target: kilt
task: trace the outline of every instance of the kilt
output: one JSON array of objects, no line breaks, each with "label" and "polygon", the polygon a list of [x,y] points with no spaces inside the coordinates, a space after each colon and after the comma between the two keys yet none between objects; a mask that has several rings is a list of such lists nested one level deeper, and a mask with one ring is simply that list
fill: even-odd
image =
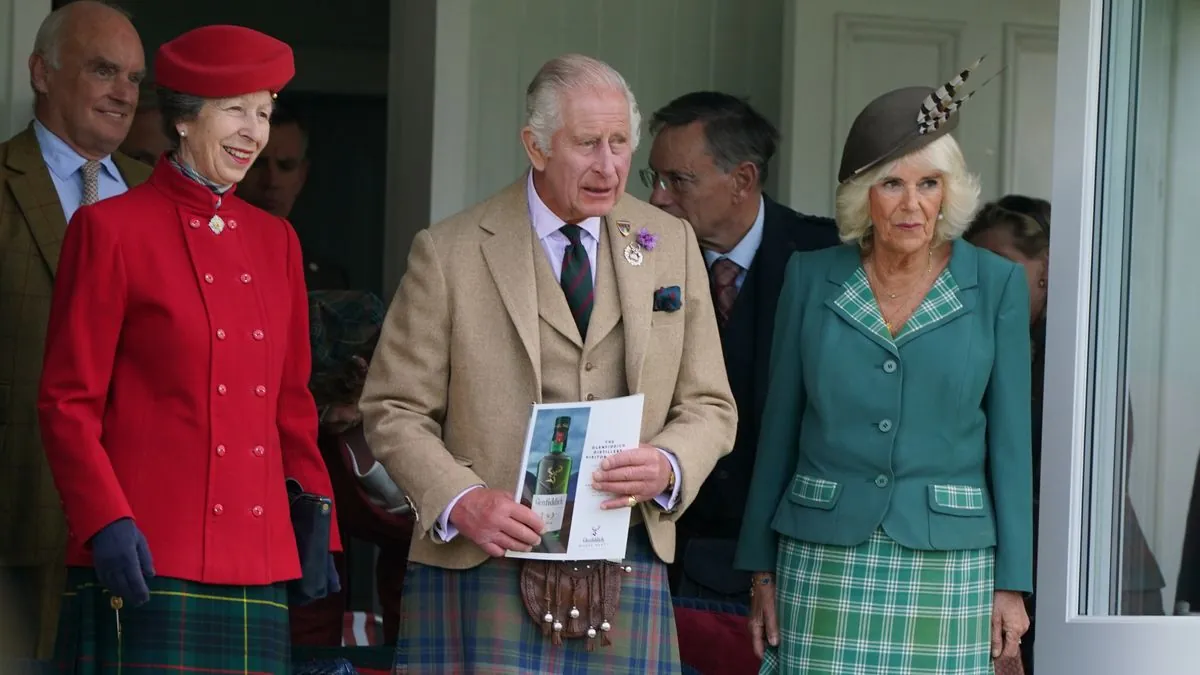
[{"label": "kilt", "polygon": [[118,641],[116,615],[110,604],[110,594],[98,584],[93,568],[69,568],[54,659],[57,672],[67,675],[131,675],[135,673],[169,672],[176,675],[211,675],[215,673],[238,673],[244,675],[287,675],[291,667],[286,584],[280,583],[268,586],[222,586],[162,577],[148,579],[152,599],[140,607],[120,610],[121,637]]},{"label": "kilt", "polygon": [[808,543],[785,537],[780,538],[776,575],[780,646],[768,649],[759,675],[803,675],[851,673],[858,675],[991,675],[990,630],[994,583],[994,550],[924,551],[902,547],[879,529],[865,542],[852,548]]},{"label": "kilt", "polygon": [[410,562],[405,579],[394,675],[522,675],[543,674],[566,675],[675,675],[681,671],[666,567],[652,552],[644,527],[636,526],[630,532],[625,564],[633,569],[632,574],[624,574],[618,616],[612,620],[611,647],[597,645],[594,652],[586,652],[585,639],[566,640],[556,647],[527,614],[519,594],[520,560],[504,558],[489,560],[470,570],[450,570]]}]

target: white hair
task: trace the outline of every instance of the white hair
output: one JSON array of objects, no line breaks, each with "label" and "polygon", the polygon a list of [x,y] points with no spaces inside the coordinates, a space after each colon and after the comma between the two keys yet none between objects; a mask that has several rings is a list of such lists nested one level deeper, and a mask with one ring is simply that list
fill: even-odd
[{"label": "white hair", "polygon": [[551,137],[562,127],[561,106],[562,99],[568,92],[586,89],[619,91],[625,96],[629,108],[630,142],[632,150],[636,151],[640,138],[641,115],[634,96],[626,81],[614,68],[599,60],[580,54],[568,54],[554,58],[542,66],[527,88],[526,101],[526,124],[532,132],[536,147],[548,157],[551,153]]},{"label": "white hair", "polygon": [[939,241],[949,241],[959,238],[967,230],[978,206],[980,191],[979,179],[968,170],[960,147],[953,137],[947,134],[918,150],[893,161],[874,168],[838,186],[836,194],[836,219],[839,236],[843,242],[852,242],[869,249],[873,228],[870,213],[870,189],[891,175],[900,162],[911,162],[941,174],[944,182],[942,203],[940,213],[942,217],[936,222],[934,236]]}]

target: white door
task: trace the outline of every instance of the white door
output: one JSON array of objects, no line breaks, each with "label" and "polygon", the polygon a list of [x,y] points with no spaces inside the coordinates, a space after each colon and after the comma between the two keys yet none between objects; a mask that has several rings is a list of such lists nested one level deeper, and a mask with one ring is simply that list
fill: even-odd
[{"label": "white door", "polygon": [[785,201],[800,211],[830,214],[844,139],[855,116],[875,96],[901,86],[938,86],[985,53],[987,57],[968,83],[968,91],[999,71],[999,75],[966,105],[956,135],[973,170],[980,174],[985,201],[1011,193],[1050,198],[1058,7],[1054,0],[913,0],[883,3],[878,0],[804,0],[785,3],[784,70],[782,118],[781,186],[786,186]]},{"label": "white door", "polygon": [[[1047,364],[1036,656],[1038,673],[1147,674],[1196,673],[1200,623],[1192,614],[1200,610],[1200,487],[1197,460],[1200,448],[1200,289],[1200,230],[1196,222],[1200,109],[1200,3],[1195,0],[1061,0]],[[1165,612],[1147,617],[1149,601],[1161,601]]]}]

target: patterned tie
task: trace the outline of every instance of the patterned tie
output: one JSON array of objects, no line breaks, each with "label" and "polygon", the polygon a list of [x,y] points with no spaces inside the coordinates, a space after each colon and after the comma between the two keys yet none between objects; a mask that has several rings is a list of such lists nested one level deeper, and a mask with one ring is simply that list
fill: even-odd
[{"label": "patterned tie", "polygon": [[99,199],[98,175],[101,168],[101,162],[93,160],[87,160],[81,168],[83,179],[83,193],[81,202],[81,206],[84,206],[96,203]]},{"label": "patterned tie", "polygon": [[710,279],[712,292],[719,325],[724,326],[728,320],[738,293],[736,282],[737,277],[742,270],[741,266],[729,259],[722,257],[713,262],[710,268]]},{"label": "patterned tie", "polygon": [[593,307],[594,292],[589,259],[587,252],[581,241],[582,230],[578,225],[566,224],[560,229],[570,242],[564,253],[560,281],[567,301],[582,337],[586,338],[587,327]]}]

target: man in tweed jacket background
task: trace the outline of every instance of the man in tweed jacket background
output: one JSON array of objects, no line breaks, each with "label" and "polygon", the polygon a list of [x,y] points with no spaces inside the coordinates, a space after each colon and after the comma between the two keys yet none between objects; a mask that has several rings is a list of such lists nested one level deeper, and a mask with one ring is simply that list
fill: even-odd
[{"label": "man in tweed jacket background", "polygon": [[117,195],[148,178],[151,168],[114,152],[127,134],[138,99],[138,86],[145,69],[142,43],[128,18],[118,10],[97,2],[78,0],[50,14],[39,29],[30,61],[30,75],[36,98],[34,120],[27,129],[0,145],[0,565],[23,595],[15,600],[29,621],[35,644],[15,645],[16,656],[48,658],[52,651],[65,570],[63,563],[67,527],[40,443],[35,405],[51,291],[62,239],[71,216],[80,205]]}]

